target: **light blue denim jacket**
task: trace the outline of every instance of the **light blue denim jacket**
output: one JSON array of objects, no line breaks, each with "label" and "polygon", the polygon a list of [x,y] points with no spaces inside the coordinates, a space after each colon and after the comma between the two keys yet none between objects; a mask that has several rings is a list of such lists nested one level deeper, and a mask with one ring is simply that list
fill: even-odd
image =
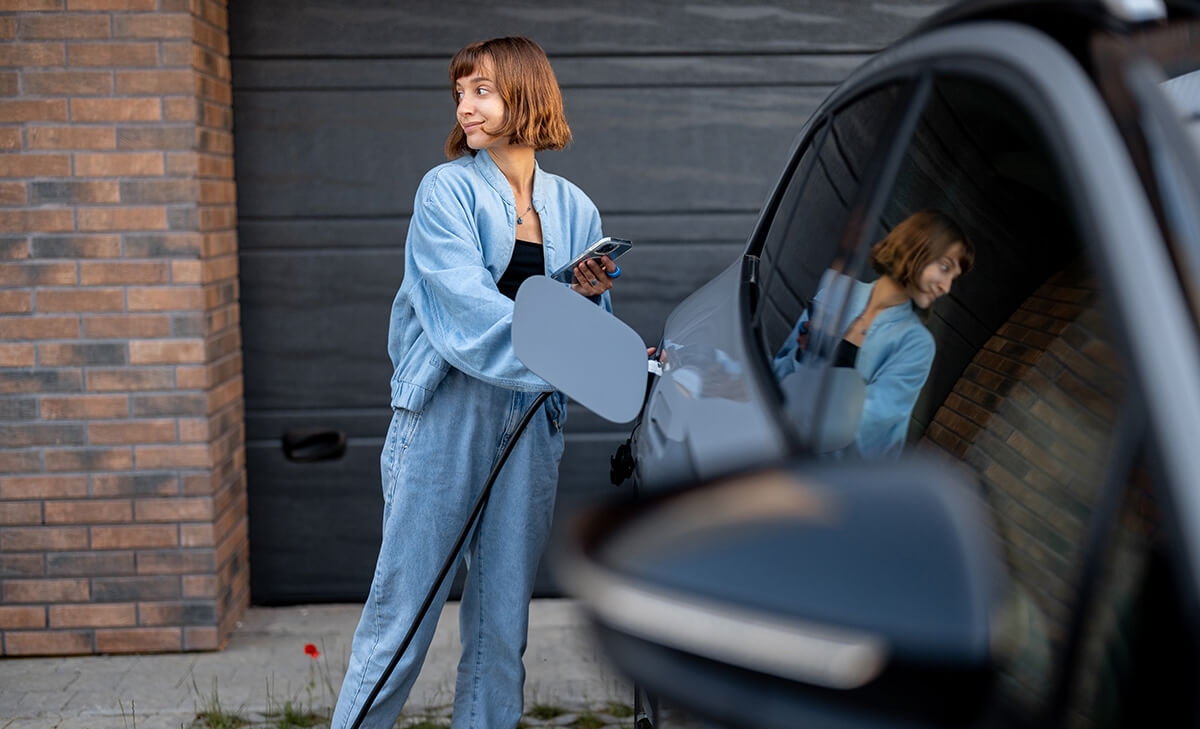
[{"label": "light blue denim jacket", "polygon": [[[489,154],[485,151],[436,166],[425,175],[418,189],[406,241],[404,278],[392,304],[387,347],[394,367],[391,388],[391,407],[419,411],[452,366],[471,376],[500,387],[526,392],[554,389],[530,371],[514,356],[511,339],[513,301],[500,293],[495,285],[508,266],[515,246],[517,212],[511,187]],[[546,271],[554,271],[602,235],[598,210],[586,195],[569,181],[535,167],[532,203],[541,221]],[[601,305],[612,311],[608,293],[601,296]]]},{"label": "light blue denim jacket", "polygon": [[[866,381],[866,389],[863,410],[855,438],[858,453],[867,458],[894,457],[902,451],[912,410],[928,375],[936,350],[934,339],[911,304],[907,303],[885,309],[878,314],[870,326],[857,355],[855,369]],[[855,318],[864,311],[874,284],[852,281],[849,299],[834,330],[839,339]],[[801,323],[808,321],[808,316],[802,316],[775,357],[772,367],[777,377],[782,378],[796,369],[797,337]],[[844,291],[844,283],[850,279],[839,274],[831,281],[826,279],[814,299],[814,321],[828,313],[822,305],[830,298],[835,306],[841,299],[830,292],[839,288]]]}]

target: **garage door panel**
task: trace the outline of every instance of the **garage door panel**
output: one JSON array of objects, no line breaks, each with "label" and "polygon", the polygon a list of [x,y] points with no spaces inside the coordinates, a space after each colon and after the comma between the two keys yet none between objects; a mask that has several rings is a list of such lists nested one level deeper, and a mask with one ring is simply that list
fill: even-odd
[{"label": "garage door panel", "polygon": [[[392,371],[386,348],[389,309],[403,274],[402,250],[354,249],[347,251],[312,250],[252,252],[242,253],[243,331],[247,410],[313,408],[370,408],[386,401]],[[649,346],[657,343],[666,314],[694,289],[695,283],[710,279],[736,259],[742,248],[741,243],[636,246],[622,261],[626,274],[619,280],[614,307],[618,316],[635,329]]]},{"label": "garage door panel", "polygon": [[[563,175],[583,188],[602,211],[628,212],[757,211],[785,159],[800,126],[824,95],[823,88],[714,88],[596,89],[567,90],[565,100],[576,141],[564,152],[544,154],[540,163],[549,171]],[[238,92],[234,98],[238,110],[239,204],[257,217],[390,216],[410,214],[422,172],[444,160],[441,149],[452,123],[452,104],[441,92],[388,90],[351,93],[326,91]]]},{"label": "garage door panel", "polygon": [[322,56],[374,55],[442,55],[478,39],[506,35],[526,35],[538,40],[548,54],[689,52],[874,51],[896,37],[898,26],[904,29],[945,2],[856,3],[842,0],[766,1],[751,5],[694,3],[681,0],[648,3],[635,0],[562,4],[530,1],[471,5],[468,18],[436,0],[408,0],[402,4],[386,0],[359,0],[348,4],[338,0],[309,1],[299,5],[289,0],[258,0],[253,3],[230,3],[231,47],[235,55],[292,55],[298,47]]}]

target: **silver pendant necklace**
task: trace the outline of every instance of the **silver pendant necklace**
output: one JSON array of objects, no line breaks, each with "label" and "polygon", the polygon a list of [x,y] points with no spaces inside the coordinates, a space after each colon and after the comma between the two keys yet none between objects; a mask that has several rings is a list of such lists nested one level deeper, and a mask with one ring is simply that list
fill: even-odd
[{"label": "silver pendant necklace", "polygon": [[532,202],[524,212],[517,216],[516,220],[518,225],[524,224],[523,216],[529,213],[532,208]]}]

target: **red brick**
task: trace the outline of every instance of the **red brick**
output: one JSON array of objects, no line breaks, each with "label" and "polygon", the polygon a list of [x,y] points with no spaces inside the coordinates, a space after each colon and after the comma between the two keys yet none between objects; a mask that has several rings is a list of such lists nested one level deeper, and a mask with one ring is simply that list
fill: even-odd
[{"label": "red brick", "polygon": [[83,331],[85,337],[101,339],[166,337],[171,333],[171,320],[168,315],[156,314],[137,314],[133,315],[108,315],[83,317]]},{"label": "red brick", "polygon": [[167,210],[162,207],[122,207],[120,208],[79,208],[78,213],[78,226],[81,231],[110,231],[127,230],[131,231],[152,230],[165,230],[167,226]]},{"label": "red brick", "polygon": [[32,205],[75,205],[85,203],[114,203],[119,201],[119,184],[115,181],[96,181],[57,180],[53,181],[35,181],[30,184],[31,200]]},{"label": "red brick", "polygon": [[134,176],[163,175],[165,167],[162,154],[154,152],[121,152],[117,153],[80,153],[75,155],[75,174],[79,176],[97,177],[108,176]]},{"label": "red brick", "polygon": [[0,285],[15,286],[57,286],[74,285],[77,281],[76,267],[74,263],[69,262],[39,263],[8,263],[0,264]]},{"label": "red brick", "polygon": [[[0,177],[14,178],[48,176],[67,176],[71,175],[69,155],[61,154],[33,153],[29,154],[12,154],[0,156]],[[31,227],[29,231],[41,231],[36,227]]]},{"label": "red brick", "polygon": [[5,554],[0,551],[0,578],[21,577],[39,577],[45,575],[45,554]]},{"label": "red brick", "polygon": [[203,154],[197,155],[197,172],[199,176],[209,178],[232,179],[234,176],[234,164],[231,157],[225,157]]},{"label": "red brick", "polygon": [[67,369],[63,368],[49,369],[32,368],[19,370],[0,370],[0,393],[10,394],[64,392],[79,392],[82,388],[82,372],[80,368]]},{"label": "red brick", "polygon": [[83,443],[84,432],[82,424],[68,423],[55,423],[28,422],[14,425],[0,424],[0,442],[9,447],[41,446],[52,445],[79,445]]},{"label": "red brick", "polygon": [[118,15],[113,17],[114,36],[119,37],[147,38],[158,39],[181,38],[191,39],[193,35],[193,20],[191,15],[154,13],[148,14]]},{"label": "red brick", "polygon": [[134,395],[132,404],[134,416],[139,417],[168,416],[202,416],[207,414],[207,396],[203,393],[179,392],[166,395]]},{"label": "red brick", "polygon": [[171,282],[179,284],[198,284],[204,282],[204,265],[201,261],[195,260],[176,260],[171,262]]},{"label": "red brick", "polygon": [[0,502],[0,525],[10,526],[21,525],[40,525],[42,521],[42,506],[40,502],[16,502],[8,503]]},{"label": "red brick", "polygon": [[92,549],[137,549],[174,547],[178,546],[178,528],[174,525],[145,525],[143,526],[99,526],[91,528]]},{"label": "red brick", "polygon": [[184,576],[181,578],[182,586],[182,596],[186,598],[194,598],[215,597],[218,595],[219,587],[216,577],[211,575],[197,575],[193,576]]},{"label": "red brick", "polygon": [[28,201],[27,188],[25,182],[0,182],[0,205],[25,205]]},{"label": "red brick", "polygon": [[205,352],[204,341],[199,339],[168,339],[166,340],[137,340],[129,342],[130,364],[168,364],[205,362]]},{"label": "red brick", "polygon": [[24,90],[25,94],[41,96],[62,95],[107,95],[113,93],[113,73],[106,71],[25,71],[23,75]]},{"label": "red brick", "polygon": [[49,606],[49,622],[51,628],[66,628],[99,627],[103,628],[135,626],[137,622],[137,613],[136,604],[121,604],[61,605]]},{"label": "red brick", "polygon": [[38,43],[8,43],[0,44],[0,67],[15,67],[24,68],[44,66],[63,66],[66,60],[65,43],[40,42]]},{"label": "red brick", "polygon": [[[0,38],[7,39],[11,39],[16,37],[16,16],[7,16],[5,17],[0,17]],[[2,0],[5,2],[11,2],[11,0]]]},{"label": "red brick", "polygon": [[170,276],[168,262],[85,262],[80,264],[80,284],[85,285],[111,285],[167,283]]},{"label": "red brick", "polygon": [[124,368],[108,370],[104,369],[88,370],[86,377],[86,386],[89,391],[100,392],[155,390],[171,389],[174,385],[174,377],[171,368],[162,367],[158,368]]},{"label": "red brick", "polygon": [[54,579],[22,580],[10,579],[4,581],[2,594],[4,603],[30,603],[75,602],[87,601],[90,597],[88,579]]},{"label": "red brick", "polygon": [[19,344],[0,344],[0,367],[33,367],[36,363],[33,345],[28,343],[21,343]]},{"label": "red brick", "polygon": [[124,290],[119,288],[98,288],[96,289],[51,289],[39,291],[37,297],[37,309],[42,312],[87,312],[122,311],[124,307]]},{"label": "red brick", "polygon": [[[161,119],[161,101],[156,98],[132,98],[128,99],[72,99],[70,103],[71,119],[76,122],[117,121],[157,121]],[[3,109],[0,105],[0,121],[3,121]]]},{"label": "red brick", "polygon": [[[62,258],[67,259],[90,258],[116,258],[122,255],[121,236],[112,234],[39,236],[33,241],[33,255],[38,258]],[[105,186],[117,183],[103,182],[85,183]],[[101,190],[108,188],[102,186]]]},{"label": "red brick", "polygon": [[124,471],[132,469],[132,451],[127,447],[121,448],[86,448],[47,450],[45,454],[46,470],[52,472]]},{"label": "red brick", "polygon": [[210,380],[208,374],[208,367],[198,367],[180,366],[176,368],[177,386],[181,389],[207,389],[210,385]]},{"label": "red brick", "polygon": [[[139,575],[163,575],[208,574],[214,572],[213,551],[207,549],[182,551],[177,549],[170,550],[148,551],[139,552],[137,558],[137,570]],[[150,623],[143,612],[142,624],[164,624],[162,623]],[[180,621],[171,621],[178,625]]]},{"label": "red brick", "polygon": [[180,547],[207,547],[215,545],[215,539],[213,526],[210,522],[209,524],[180,524]]},{"label": "red brick", "polygon": [[207,442],[210,440],[209,421],[203,418],[183,418],[178,419],[179,429],[179,442]]},{"label": "red brick", "polygon": [[191,70],[156,70],[152,71],[117,71],[117,94],[144,95],[187,94],[195,91],[195,76]]},{"label": "red brick", "polygon": [[0,552],[65,552],[72,549],[85,549],[88,545],[88,530],[50,526],[13,526],[13,528],[0,529]]},{"label": "red brick", "polygon": [[0,317],[0,339],[12,340],[29,339],[58,339],[79,337],[79,321],[74,317],[34,316],[35,317]]},{"label": "red brick", "polygon": [[46,624],[46,611],[44,607],[0,606],[0,629],[8,630],[17,629],[29,629],[44,628]]},{"label": "red brick", "polygon": [[116,145],[116,127],[60,127],[40,126],[30,127],[27,131],[30,149],[114,149]]},{"label": "red brick", "polygon": [[200,650],[210,651],[220,649],[218,630],[214,627],[199,627],[191,626],[184,628],[184,649],[189,651]]},{"label": "red brick", "polygon": [[27,231],[50,232],[63,232],[73,230],[75,225],[73,212],[69,209],[26,209],[24,210],[0,210],[0,232],[20,232]]},{"label": "red brick", "polygon": [[81,395],[60,397],[46,396],[41,398],[41,417],[45,420],[114,418],[127,416],[129,411],[129,401],[126,395]]},{"label": "red brick", "polygon": [[24,476],[22,477],[8,477],[0,479],[0,498],[7,500],[18,499],[45,499],[86,497],[88,490],[86,476]]},{"label": "red brick", "polygon": [[32,291],[28,290],[0,290],[0,313],[10,314],[19,313],[27,313],[31,312],[33,307],[32,298]]},{"label": "red brick", "polygon": [[110,500],[89,499],[76,501],[45,501],[45,519],[47,524],[97,524],[126,523],[132,521],[132,510],[130,502],[126,500]]},{"label": "red brick", "polygon": [[151,470],[171,468],[211,468],[211,459],[207,446],[194,445],[150,446],[134,446],[136,469],[141,470]]},{"label": "red brick", "polygon": [[9,151],[15,151],[22,149],[22,137],[21,128],[17,127],[2,127],[0,130],[0,150]]},{"label": "red brick", "polygon": [[39,11],[46,11],[61,10],[63,7],[63,0],[0,0],[0,12],[22,11],[26,12]]},{"label": "red brick", "polygon": [[96,651],[102,653],[176,652],[182,649],[182,630],[178,627],[145,627],[126,629],[99,629],[95,631]]},{"label": "red brick", "polygon": [[[165,150],[188,150],[194,146],[194,133],[190,126],[170,125],[171,126],[141,127],[121,127],[118,133],[118,145],[120,149]],[[156,180],[142,185],[157,184],[170,184],[166,181]],[[194,187],[194,181],[182,181],[175,181],[176,186],[186,182]],[[187,201],[194,200],[194,193]],[[131,202],[142,202],[136,199]]]},{"label": "red brick", "polygon": [[119,422],[93,422],[88,425],[88,435],[89,443],[98,445],[113,444],[169,443],[176,441],[176,422],[171,419],[156,419],[154,420],[135,420]]},{"label": "red brick", "polygon": [[168,286],[164,287],[131,287],[127,289],[129,311],[160,311],[201,310],[208,308],[204,290],[193,286]]},{"label": "red brick", "polygon": [[120,552],[114,551],[87,551],[85,552],[55,552],[46,555],[46,574],[50,576],[72,576],[85,577],[134,575],[136,572],[135,553],[131,551]]},{"label": "red brick", "polygon": [[46,39],[97,39],[110,37],[110,20],[108,15],[69,15],[61,14],[41,15],[27,14],[22,17],[20,34],[23,39],[41,40]]},{"label": "red brick", "polygon": [[134,510],[136,522],[182,522],[191,521],[208,522],[212,520],[214,515],[213,503],[211,498],[167,498],[163,499],[139,499],[135,501]]},{"label": "red brick", "polygon": [[92,475],[92,496],[169,496],[178,493],[179,476],[173,472],[150,474]]},{"label": "red brick", "polygon": [[0,122],[55,121],[66,121],[68,117],[68,103],[63,99],[30,100],[0,100]]},{"label": "red brick", "polygon": [[222,30],[202,23],[197,23],[195,29],[194,38],[196,42],[223,55],[228,55],[229,51],[228,34]]},{"label": "red brick", "polygon": [[197,101],[191,96],[184,97],[171,97],[163,99],[164,118],[169,120],[178,121],[195,121],[197,117]]},{"label": "red brick", "polygon": [[67,9],[74,11],[103,11],[107,10],[118,11],[153,11],[157,9],[158,0],[67,0]]},{"label": "red brick", "polygon": [[[125,67],[158,66],[158,48],[156,43],[148,42],[132,42],[130,43],[70,43],[67,47],[71,66],[94,67]],[[51,65],[64,65],[60,63]]]},{"label": "red brick", "polygon": [[45,367],[100,365],[113,365],[126,364],[128,360],[128,345],[123,342],[106,342],[76,341],[74,342],[63,342],[41,343],[37,345],[39,363]]},{"label": "red brick", "polygon": [[93,640],[90,631],[47,631],[25,632],[8,631],[4,634],[5,656],[73,655],[92,653]]}]

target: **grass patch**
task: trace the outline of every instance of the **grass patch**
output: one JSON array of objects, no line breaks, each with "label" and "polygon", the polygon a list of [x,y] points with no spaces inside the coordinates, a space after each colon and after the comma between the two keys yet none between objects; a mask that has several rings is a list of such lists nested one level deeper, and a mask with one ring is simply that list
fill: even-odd
[{"label": "grass patch", "polygon": [[527,714],[532,717],[541,720],[550,720],[567,712],[563,708],[551,705],[536,703],[530,709]]},{"label": "grass patch", "polygon": [[607,705],[605,710],[607,714],[615,718],[628,718],[634,716],[634,709],[632,705],[620,703],[621,702],[610,701]]},{"label": "grass patch", "polygon": [[202,702],[196,714],[197,724],[206,729],[238,729],[249,724],[248,720],[236,712],[227,711],[221,704],[216,680],[214,677],[212,693],[206,697],[202,696],[193,678],[193,689],[196,695]]},{"label": "grass patch", "polygon": [[328,718],[321,714],[310,710],[305,710],[298,704],[294,704],[290,701],[285,701],[279,712],[272,714],[275,720],[273,726],[277,729],[307,729],[327,722]]},{"label": "grass patch", "polygon": [[605,721],[590,712],[585,712],[568,725],[576,729],[599,729],[605,725]]}]

